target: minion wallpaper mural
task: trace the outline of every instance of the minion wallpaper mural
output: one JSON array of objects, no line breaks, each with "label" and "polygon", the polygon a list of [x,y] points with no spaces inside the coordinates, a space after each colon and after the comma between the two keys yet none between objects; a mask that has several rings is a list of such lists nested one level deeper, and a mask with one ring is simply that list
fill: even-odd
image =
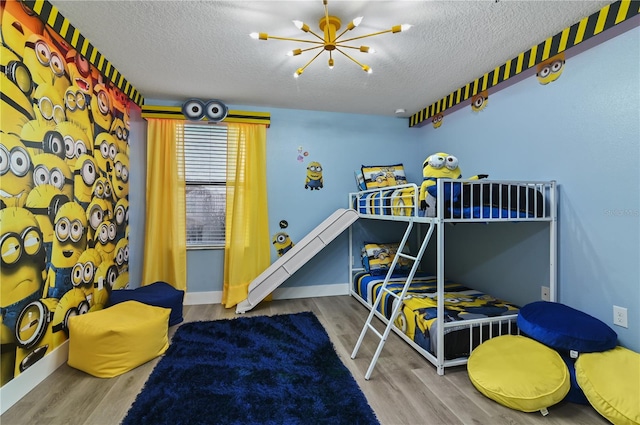
[{"label": "minion wallpaper mural", "polygon": [[105,308],[111,289],[128,287],[129,108],[131,100],[82,55],[51,27],[22,1],[1,1],[0,30],[2,38],[0,61],[0,254],[0,329],[1,357],[0,387],[19,375],[66,340],[69,317]]}]

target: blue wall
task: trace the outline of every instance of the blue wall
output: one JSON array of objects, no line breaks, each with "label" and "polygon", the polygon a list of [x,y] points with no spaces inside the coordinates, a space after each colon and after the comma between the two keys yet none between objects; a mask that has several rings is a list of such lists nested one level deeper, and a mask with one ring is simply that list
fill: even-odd
[{"label": "blue wall", "polygon": [[[348,207],[348,192],[357,191],[353,172],[363,165],[404,163],[409,180],[414,181],[421,179],[421,161],[416,161],[413,154],[420,149],[419,132],[409,128],[406,119],[365,115],[269,108],[239,105],[228,105],[230,109],[258,111],[268,111],[271,115],[271,125],[267,132],[267,172],[270,236],[284,230],[295,244],[337,209]],[[289,279],[282,287],[291,287],[343,283],[349,283],[347,231]],[[223,250],[211,250],[188,251],[188,292],[222,291]],[[319,162],[323,168],[324,188],[317,190],[305,189],[306,167],[312,161]],[[286,220],[289,226],[285,229],[280,229],[280,220]],[[278,257],[276,251],[272,248],[271,257],[273,263]],[[303,162],[297,161],[300,153],[303,158]],[[151,104],[162,104],[156,101],[147,101]]]},{"label": "blue wall", "polygon": [[[640,28],[631,30],[567,60],[563,73],[557,81],[544,86],[533,76],[494,94],[490,92],[488,106],[476,114],[468,107],[444,117],[443,125],[436,130],[430,125],[420,129],[424,149],[429,153],[442,151],[458,156],[465,177],[484,172],[497,179],[557,180],[559,187],[558,285],[559,301],[590,314],[612,325],[613,305],[627,307],[629,328],[614,327],[622,344],[640,351],[640,276],[639,271],[640,167]],[[488,287],[498,274],[513,282],[525,281],[532,282],[530,296],[538,296],[548,273],[548,242],[544,228],[525,229],[519,224],[498,231],[497,240],[512,238],[513,230],[525,236],[523,242],[493,256],[481,251],[477,244],[468,242],[468,233],[457,227],[447,239],[448,248],[460,254],[459,262],[447,264],[447,276]],[[496,243],[496,236],[486,228],[476,227],[470,232],[491,244]],[[502,287],[497,292],[518,292],[512,287]]]},{"label": "blue wall", "polygon": [[[347,205],[347,193],[354,190],[353,172],[362,164],[404,163],[409,181],[420,182],[422,160],[432,152],[445,151],[459,157],[464,177],[485,172],[495,179],[557,180],[559,185],[558,300],[612,324],[613,304],[628,308],[629,329],[614,327],[623,345],[640,352],[639,198],[640,122],[640,29],[636,28],[568,59],[560,79],[543,87],[533,75],[490,95],[485,110],[474,114],[468,106],[445,116],[442,127],[408,128],[406,119],[230,105],[232,109],[270,111],[272,124],[268,132],[268,184],[270,235],[279,231],[279,220],[286,220],[290,226],[284,230],[295,243],[335,210]],[[548,228],[538,223],[453,226],[447,229],[447,276],[521,303],[540,299],[540,286],[548,284]],[[347,264],[348,246],[345,233],[284,283],[290,287],[348,282]],[[188,251],[188,292],[222,291],[223,250]],[[304,190],[306,166],[311,160],[322,163],[325,188],[316,191]],[[382,224],[357,223],[357,230],[367,233]],[[297,161],[299,147],[308,154],[302,163]],[[148,99],[148,104],[163,104]],[[274,249],[271,260],[278,258]]]}]

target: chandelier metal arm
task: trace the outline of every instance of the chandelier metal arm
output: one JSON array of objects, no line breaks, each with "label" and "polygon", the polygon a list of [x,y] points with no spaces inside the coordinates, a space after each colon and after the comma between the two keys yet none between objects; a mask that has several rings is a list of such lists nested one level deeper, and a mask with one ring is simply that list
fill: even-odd
[{"label": "chandelier metal arm", "polygon": [[308,32],[315,36],[316,37],[324,43],[324,38],[320,36],[311,30],[310,29],[306,32]]},{"label": "chandelier metal arm", "polygon": [[[319,45],[321,46],[310,47],[305,49],[300,49],[300,53],[313,50],[318,49],[323,47],[323,45]],[[322,53],[321,51],[320,53]]]},{"label": "chandelier metal arm", "polygon": [[[341,53],[352,61],[356,63],[358,65],[364,70],[368,72],[370,68],[368,66],[361,63],[343,51],[339,48],[336,48],[337,51]],[[341,46],[344,47],[348,47],[346,46]]]},{"label": "chandelier metal arm", "polygon": [[343,40],[337,40],[338,43],[343,43],[364,38],[375,36],[391,32],[393,32],[393,28],[388,30],[382,31],[368,34],[351,38]]},{"label": "chandelier metal arm", "polygon": [[298,70],[298,74],[300,74],[317,58],[322,54],[323,50],[322,50],[319,52],[311,59],[301,68]]},{"label": "chandelier metal arm", "polygon": [[324,44],[323,42],[319,42],[314,40],[308,40],[293,38],[281,37],[268,35],[268,39],[272,39],[290,41],[300,42],[316,44],[323,46]]}]

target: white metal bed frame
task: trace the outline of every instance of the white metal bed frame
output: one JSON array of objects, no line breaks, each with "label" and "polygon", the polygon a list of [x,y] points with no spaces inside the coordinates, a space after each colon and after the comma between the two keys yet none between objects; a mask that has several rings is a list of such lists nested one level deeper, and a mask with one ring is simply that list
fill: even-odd
[{"label": "white metal bed frame", "polygon": [[[351,356],[354,360],[368,329],[375,333],[380,340],[364,378],[369,379],[391,329],[428,360],[436,366],[438,375],[443,375],[446,367],[465,365],[468,358],[444,359],[444,342],[445,328],[465,326],[469,326],[470,342],[469,353],[473,346],[473,328],[477,327],[480,334],[480,344],[483,340],[483,325],[488,324],[489,338],[502,334],[502,324],[507,324],[507,332],[511,333],[511,326],[517,318],[517,314],[504,316],[444,323],[444,267],[445,263],[444,246],[444,225],[448,223],[493,222],[525,222],[540,221],[549,223],[549,301],[556,301],[557,257],[557,197],[555,181],[520,181],[449,179],[437,179],[437,199],[445,199],[445,187],[453,193],[454,188],[453,184],[445,186],[446,182],[459,183],[466,185],[498,185],[501,194],[503,187],[507,189],[508,199],[498,199],[495,207],[501,210],[506,206],[512,205],[514,201],[518,209],[533,207],[533,211],[538,211],[541,207],[541,214],[527,214],[523,217],[494,217],[485,217],[483,208],[479,218],[445,217],[446,205],[451,209],[454,205],[453,195],[447,202],[437,202],[435,210],[428,210],[431,216],[421,217],[419,213],[419,186],[412,184],[349,193],[349,206],[357,211],[360,218],[406,222],[407,226],[402,240],[374,304],[370,304],[354,291],[353,282],[350,282],[350,294],[370,310],[370,311]],[[421,259],[434,231],[436,235],[437,255],[437,312],[436,355],[424,349],[404,334],[394,323],[411,282],[418,268]],[[400,295],[385,289],[400,256],[414,261]],[[403,248],[407,242],[415,223],[429,226],[421,239],[418,254],[414,257],[403,253]],[[368,214],[360,213],[359,199],[368,194],[376,194],[380,214]],[[384,290],[395,299],[390,320],[377,311]],[[360,267],[354,267],[353,230],[349,227],[349,275],[353,281],[354,273],[365,270]],[[538,198],[534,198],[532,206],[529,197],[521,199],[520,187],[527,189],[534,189],[542,195],[542,206],[538,205]],[[371,323],[374,315],[386,325],[383,333],[378,332]],[[408,189],[402,196],[392,196],[390,189]],[[478,187],[481,206],[485,200],[483,187]],[[498,324],[499,334],[493,335],[492,324]],[[473,193],[475,188],[471,187],[469,202],[474,205]],[[511,199],[512,186],[516,187],[516,200]],[[458,199],[462,204],[464,195],[460,194]],[[493,192],[489,191],[489,204]]]}]

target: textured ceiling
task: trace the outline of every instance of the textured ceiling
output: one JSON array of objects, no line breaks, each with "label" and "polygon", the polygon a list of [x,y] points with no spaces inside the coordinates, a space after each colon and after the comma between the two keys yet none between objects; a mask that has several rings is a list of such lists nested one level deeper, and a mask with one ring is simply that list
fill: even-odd
[{"label": "textured ceiling", "polygon": [[[319,35],[318,22],[324,13],[322,0],[276,1],[73,1],[49,0],[146,98],[183,101],[189,98],[218,99],[227,104],[245,105],[407,117],[591,14],[612,2],[593,0],[543,0],[351,1],[328,0],[329,15],[339,16],[344,25],[357,16],[365,16],[361,24],[342,38],[354,37],[388,29],[393,25],[408,23],[414,26],[408,31],[395,34],[389,33],[357,41],[375,48],[375,55],[348,50],[354,58],[370,66],[374,73],[368,74],[342,55],[334,55],[335,67],[331,71],[327,65],[328,56],[326,51],[295,80],[293,73],[316,54],[310,51],[295,57],[285,56],[286,51],[311,45],[287,41],[250,39],[249,32],[265,32],[276,36],[314,39],[313,35],[304,33],[291,24],[293,19],[303,20]],[[400,108],[407,110],[405,114],[394,114]]]}]

